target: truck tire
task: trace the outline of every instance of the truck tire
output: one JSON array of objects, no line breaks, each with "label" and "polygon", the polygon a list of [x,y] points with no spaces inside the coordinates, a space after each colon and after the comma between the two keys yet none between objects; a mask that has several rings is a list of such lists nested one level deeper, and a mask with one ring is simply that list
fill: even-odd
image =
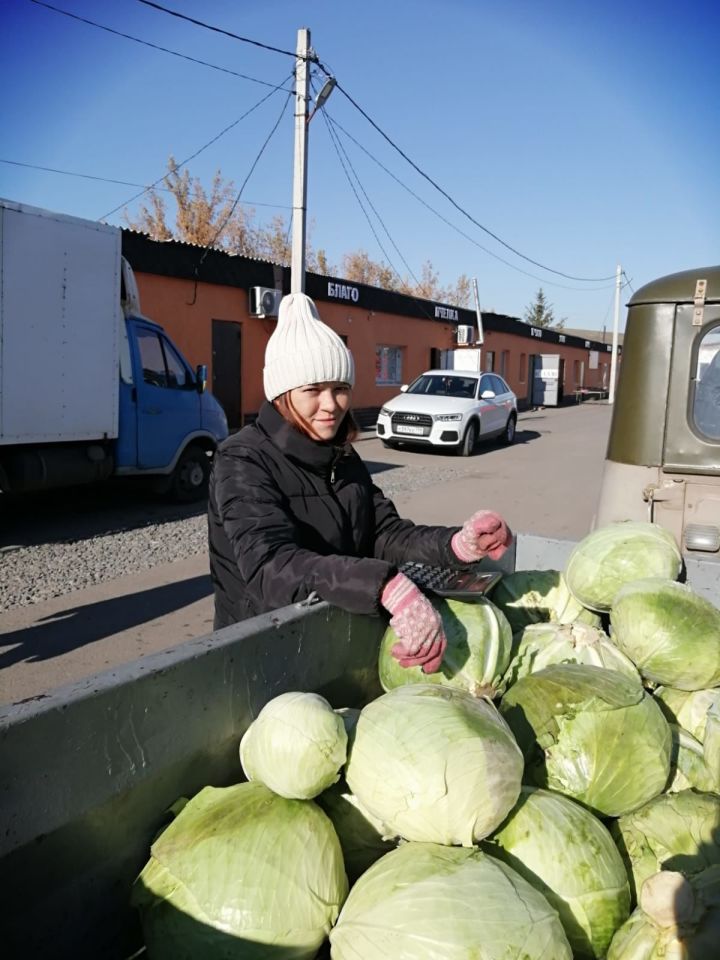
[{"label": "truck tire", "polygon": [[180,457],[173,473],[171,483],[168,491],[171,498],[177,502],[193,502],[206,498],[210,469],[210,459],[207,453],[203,448],[196,446],[189,446]]},{"label": "truck tire", "polygon": [[461,442],[457,449],[458,456],[468,457],[472,455],[476,446],[478,438],[478,427],[476,422],[472,421],[468,426]]}]

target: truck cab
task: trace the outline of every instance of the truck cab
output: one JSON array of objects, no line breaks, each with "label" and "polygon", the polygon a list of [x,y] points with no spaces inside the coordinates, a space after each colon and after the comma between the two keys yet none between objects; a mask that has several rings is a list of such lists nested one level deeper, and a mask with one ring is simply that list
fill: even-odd
[{"label": "truck cab", "polygon": [[122,257],[122,307],[125,324],[120,353],[119,426],[115,472],[119,476],[155,473],[154,488],[181,501],[194,499],[205,490],[209,474],[210,458],[217,444],[228,432],[225,414],[216,399],[206,391],[207,369],[203,363],[193,369],[162,327],[141,314],[135,278],[128,262]]},{"label": "truck cab", "polygon": [[668,529],[675,537],[685,557],[716,562],[720,578],[720,265],[667,275],[636,291],[629,303],[621,374],[615,399],[596,525],[629,519],[653,521]]}]

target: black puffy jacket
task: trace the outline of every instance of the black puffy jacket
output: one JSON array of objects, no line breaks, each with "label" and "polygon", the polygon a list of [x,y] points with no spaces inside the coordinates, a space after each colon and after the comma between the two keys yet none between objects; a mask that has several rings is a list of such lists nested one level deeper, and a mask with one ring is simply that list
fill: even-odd
[{"label": "black puffy jacket", "polygon": [[444,565],[460,565],[450,550],[450,540],[457,528],[422,526],[400,518],[390,500],[374,485],[363,462],[348,442],[340,446],[310,440],[290,425],[270,403],[264,403],[257,420],[223,442],[214,456],[209,495],[209,545],[211,574],[215,592],[215,628],[221,627],[305,599],[314,591],[322,599],[351,612],[378,615],[380,590],[399,565],[408,560]]}]

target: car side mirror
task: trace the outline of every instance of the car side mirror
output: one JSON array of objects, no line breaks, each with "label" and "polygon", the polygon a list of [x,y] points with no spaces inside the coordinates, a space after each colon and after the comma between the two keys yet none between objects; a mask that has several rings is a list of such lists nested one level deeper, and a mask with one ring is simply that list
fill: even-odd
[{"label": "car side mirror", "polygon": [[487,400],[494,399],[496,395],[494,391],[489,389],[487,389],[481,392],[480,399]]},{"label": "car side mirror", "polygon": [[198,364],[195,372],[196,384],[196,389],[199,395],[205,392],[207,384],[207,364]]},{"label": "car side mirror", "polygon": [[408,384],[403,384],[400,388],[400,392],[404,393],[405,392],[408,390]]}]

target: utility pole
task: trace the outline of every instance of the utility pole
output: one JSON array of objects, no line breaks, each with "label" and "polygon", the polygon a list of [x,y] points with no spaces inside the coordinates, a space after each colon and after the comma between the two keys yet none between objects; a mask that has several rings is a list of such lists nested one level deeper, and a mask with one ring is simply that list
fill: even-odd
[{"label": "utility pole", "polygon": [[481,346],[484,342],[484,335],[481,309],[479,297],[477,278],[472,279],[476,312],[478,335],[478,342]]},{"label": "utility pole", "polygon": [[622,283],[622,268],[619,263],[616,268],[615,301],[611,355],[611,361],[610,378],[608,400],[610,404],[614,404],[616,377],[618,342],[618,333],[620,309],[620,295]]},{"label": "utility pole", "polygon": [[309,29],[302,28],[298,30],[297,41],[295,79],[295,137],[294,160],[292,246],[291,265],[291,293],[304,292],[305,287],[306,233],[307,192],[308,122],[309,84],[310,78],[309,59],[311,51]]}]

